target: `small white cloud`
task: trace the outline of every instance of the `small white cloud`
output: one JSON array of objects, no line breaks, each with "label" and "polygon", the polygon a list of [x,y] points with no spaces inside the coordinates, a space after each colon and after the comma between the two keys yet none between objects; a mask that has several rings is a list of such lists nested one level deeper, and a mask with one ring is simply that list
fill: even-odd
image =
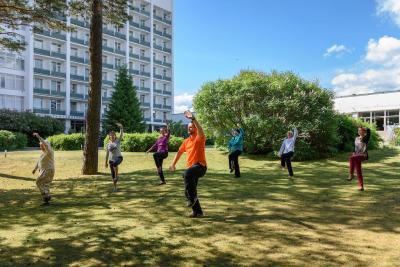
[{"label": "small white cloud", "polygon": [[192,103],[194,95],[186,93],[183,94],[174,96],[174,113],[182,113],[187,110],[192,109]]},{"label": "small white cloud", "polygon": [[377,0],[377,13],[380,15],[387,15],[394,21],[396,25],[400,27],[400,1],[398,0]]},{"label": "small white cloud", "polygon": [[327,57],[335,55],[337,56],[335,57],[339,57],[343,55],[344,53],[349,52],[349,49],[345,48],[347,47],[343,45],[334,44],[334,45],[328,48],[324,54],[324,57]]},{"label": "small white cloud", "polygon": [[387,65],[400,64],[400,40],[390,36],[383,36],[377,41],[371,38],[368,43],[367,50],[366,60],[375,63],[383,64]]}]

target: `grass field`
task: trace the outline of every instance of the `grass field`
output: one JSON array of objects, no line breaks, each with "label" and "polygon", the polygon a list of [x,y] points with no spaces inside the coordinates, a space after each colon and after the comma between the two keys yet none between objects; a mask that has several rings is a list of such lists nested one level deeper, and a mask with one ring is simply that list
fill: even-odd
[{"label": "grass field", "polygon": [[[255,156],[241,158],[242,178],[236,179],[226,171],[226,154],[212,149],[207,151],[209,169],[205,177],[200,179],[198,191],[205,214],[205,218],[193,219],[185,217],[191,211],[185,207],[182,178],[183,158],[176,173],[166,173],[167,185],[159,188],[151,154],[137,153],[124,153],[124,161],[121,166],[120,192],[112,193],[112,183],[107,170],[103,166],[104,152],[101,152],[101,174],[96,176],[80,176],[82,152],[56,152],[56,177],[52,186],[53,202],[50,206],[40,206],[41,200],[31,171],[40,151],[10,152],[6,158],[1,157],[0,172],[0,266],[216,266],[400,266],[400,150],[388,148],[370,152],[370,161],[364,164],[365,184],[366,191],[358,192],[356,181],[347,182],[346,154],[333,159],[309,162],[294,163],[295,179],[287,179],[287,173],[280,170],[278,162]],[[175,154],[171,153],[163,165],[168,166]]]}]

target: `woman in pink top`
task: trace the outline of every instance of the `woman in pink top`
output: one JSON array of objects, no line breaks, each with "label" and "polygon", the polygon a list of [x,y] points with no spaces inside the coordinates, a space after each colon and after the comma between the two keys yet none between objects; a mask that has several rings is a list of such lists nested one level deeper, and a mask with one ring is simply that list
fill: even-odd
[{"label": "woman in pink top", "polygon": [[167,124],[166,128],[161,128],[160,131],[160,136],[155,143],[146,153],[148,153],[153,150],[156,149],[156,151],[153,155],[155,163],[157,168],[157,172],[160,178],[160,182],[159,185],[163,185],[166,184],[165,179],[162,168],[163,160],[168,157],[168,144],[170,136],[170,133],[169,124]]}]

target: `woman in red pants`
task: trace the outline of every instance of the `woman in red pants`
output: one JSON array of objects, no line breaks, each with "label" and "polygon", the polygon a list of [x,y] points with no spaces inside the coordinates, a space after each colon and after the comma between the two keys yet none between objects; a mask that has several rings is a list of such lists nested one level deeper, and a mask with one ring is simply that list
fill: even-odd
[{"label": "woman in red pants", "polygon": [[355,150],[349,158],[349,176],[347,180],[350,181],[354,178],[354,170],[356,170],[358,180],[359,190],[364,192],[364,187],[362,171],[361,162],[365,160],[368,160],[368,156],[367,147],[370,137],[371,132],[369,128],[358,127],[358,135],[355,139]]}]

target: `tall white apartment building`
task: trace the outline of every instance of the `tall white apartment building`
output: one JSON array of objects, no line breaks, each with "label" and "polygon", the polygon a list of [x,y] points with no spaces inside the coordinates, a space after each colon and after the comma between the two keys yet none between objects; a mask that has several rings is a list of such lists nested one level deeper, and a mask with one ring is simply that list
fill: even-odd
[{"label": "tall white apartment building", "polygon": [[[72,32],[58,32],[45,29],[37,30],[33,32],[28,28],[17,32],[24,37],[27,44],[26,50],[19,54],[15,54],[4,51],[0,52],[0,108],[19,110],[31,110],[35,113],[54,117],[61,120],[65,123],[66,132],[70,130],[80,131],[84,125],[87,107],[89,72],[89,23],[81,18],[67,17],[62,19],[77,29]],[[173,77],[173,0],[129,0],[129,14],[133,17],[120,28],[110,25],[103,25],[102,106],[102,118],[104,118],[113,90],[115,79],[119,66],[126,65],[133,78],[141,105],[144,120],[150,129],[158,128],[171,118],[174,94]]]}]

